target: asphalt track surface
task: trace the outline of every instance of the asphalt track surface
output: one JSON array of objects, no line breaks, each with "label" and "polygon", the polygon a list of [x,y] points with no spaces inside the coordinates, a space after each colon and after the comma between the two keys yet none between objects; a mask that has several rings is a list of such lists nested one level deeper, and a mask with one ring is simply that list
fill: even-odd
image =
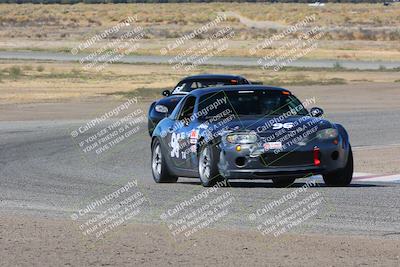
[{"label": "asphalt track surface", "polygon": [[[134,179],[138,181],[138,188],[150,202],[132,222],[163,224],[160,218],[161,214],[204,190],[196,179],[180,178],[177,184],[155,184],[152,179],[150,165],[150,146],[145,124],[141,124],[141,131],[110,150],[103,153],[98,158],[88,157],[75,145],[70,135],[71,131],[86,123],[91,115],[82,108],[82,119],[66,115],[61,119],[45,120],[33,118],[29,121],[17,120],[3,120],[0,124],[0,175],[1,179],[0,194],[1,198],[0,207],[1,212],[9,214],[23,214],[59,218],[70,220],[70,216],[93,200],[112,192]],[[325,199],[317,214],[289,231],[291,232],[346,235],[351,234],[399,239],[400,235],[399,215],[400,205],[400,183],[364,182],[356,179],[350,187],[325,187],[321,182],[317,186],[309,189],[308,193],[319,192]],[[275,189],[269,181],[258,180],[249,182],[240,180],[231,182],[231,187],[220,188],[218,195],[229,191],[236,199],[226,216],[211,226],[218,228],[247,229],[255,230],[255,224],[249,220],[249,215],[266,204],[278,199],[304,185],[304,180],[298,180],[291,188]],[[400,112],[381,112],[367,111],[351,113],[336,112],[330,114],[330,119],[342,123],[350,132],[352,144],[354,148],[400,144],[400,123]],[[202,201],[192,204],[201,208]],[[378,123],[364,123],[372,120]],[[392,131],[382,131],[383,127]],[[108,110],[97,107],[103,111]]]},{"label": "asphalt track surface", "polygon": [[[289,62],[287,66],[292,67],[324,68],[334,68],[338,62],[339,62],[342,67],[350,69],[370,70],[379,69],[383,67],[388,69],[399,68],[400,66],[400,62],[382,61],[361,61],[339,60],[304,60],[300,59],[292,62]],[[74,55],[70,53],[30,51],[0,51],[0,59],[14,59],[37,60],[71,61],[78,61],[88,55],[86,54],[82,54]],[[243,57],[213,57],[206,61],[208,65],[235,66],[259,66],[257,62],[259,58]],[[125,63],[168,64],[169,60],[173,57],[169,56],[125,56],[116,62]]]}]

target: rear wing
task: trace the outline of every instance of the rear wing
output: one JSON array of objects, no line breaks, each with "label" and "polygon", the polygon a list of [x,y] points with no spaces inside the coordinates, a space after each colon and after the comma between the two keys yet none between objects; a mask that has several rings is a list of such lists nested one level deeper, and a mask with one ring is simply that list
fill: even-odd
[{"label": "rear wing", "polygon": [[250,84],[255,85],[263,85],[263,82],[261,81],[250,81],[249,80]]}]

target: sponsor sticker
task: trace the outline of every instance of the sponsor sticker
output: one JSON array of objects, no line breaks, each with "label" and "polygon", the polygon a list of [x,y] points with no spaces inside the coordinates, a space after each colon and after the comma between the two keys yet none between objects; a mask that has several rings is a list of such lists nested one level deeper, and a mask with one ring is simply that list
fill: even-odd
[{"label": "sponsor sticker", "polygon": [[268,143],[264,143],[263,146],[265,151],[272,150],[282,149],[282,143],[280,142],[266,142]]},{"label": "sponsor sticker", "polygon": [[198,135],[198,130],[193,129],[190,134],[190,144],[195,144],[197,143]]}]

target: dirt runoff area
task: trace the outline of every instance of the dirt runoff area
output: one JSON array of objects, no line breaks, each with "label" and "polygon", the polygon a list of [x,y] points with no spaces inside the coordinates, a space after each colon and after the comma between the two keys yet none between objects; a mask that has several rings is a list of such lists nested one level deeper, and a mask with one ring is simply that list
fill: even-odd
[{"label": "dirt runoff area", "polygon": [[359,266],[364,265],[399,266],[400,260],[400,240],[374,239],[355,236],[289,235],[284,234],[276,238],[272,236],[262,236],[259,232],[231,230],[205,230],[183,242],[177,242],[172,239],[166,226],[156,225],[126,224],[103,241],[95,241],[85,238],[71,222],[63,220],[24,216],[6,216],[2,215],[0,221],[0,246],[2,266],[138,266],[163,266],[168,265],[189,266],[240,266],[244,265],[257,266]]}]

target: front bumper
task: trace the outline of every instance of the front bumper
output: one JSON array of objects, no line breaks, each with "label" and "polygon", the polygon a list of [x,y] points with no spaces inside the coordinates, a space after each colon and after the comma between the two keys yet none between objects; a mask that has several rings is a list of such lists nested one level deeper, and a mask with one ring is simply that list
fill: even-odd
[{"label": "front bumper", "polygon": [[152,133],[156,127],[159,122],[166,117],[166,114],[160,113],[156,111],[153,109],[151,109],[148,115],[148,130],[150,137],[152,134]]},{"label": "front bumper", "polygon": [[[267,179],[284,177],[297,178],[307,177],[312,175],[329,173],[344,168],[347,161],[349,146],[340,138],[337,144],[333,143],[332,140],[317,142],[313,142],[304,146],[298,146],[289,148],[278,153],[272,151],[268,152],[264,152],[258,156],[253,153],[254,149],[254,145],[241,145],[241,150],[237,151],[235,144],[224,143],[220,143],[220,160],[218,165],[220,173],[225,177],[229,179]],[[316,164],[314,158],[314,149],[319,148],[318,159],[320,163]]]}]

